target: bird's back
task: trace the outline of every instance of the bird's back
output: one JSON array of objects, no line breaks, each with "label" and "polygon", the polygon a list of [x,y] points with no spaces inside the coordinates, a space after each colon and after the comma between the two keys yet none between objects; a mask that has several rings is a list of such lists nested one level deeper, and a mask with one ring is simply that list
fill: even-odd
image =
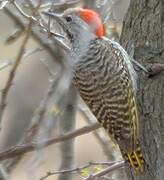
[{"label": "bird's back", "polygon": [[79,91],[81,96],[97,119],[107,131],[117,142],[121,150],[127,154],[134,151],[137,147],[138,135],[138,121],[137,110],[135,101],[135,97],[134,78],[132,73],[134,69],[128,69],[132,67],[127,63],[125,51],[121,51],[120,47],[117,47],[118,44],[114,42],[107,39],[98,38],[91,41],[89,45],[88,49],[86,53],[80,56],[80,60],[78,64],[75,65],[74,83]]},{"label": "bird's back", "polygon": [[[112,41],[108,41],[100,39],[96,39],[91,42],[88,50],[86,54],[81,57],[82,60],[76,65],[75,72],[75,76],[74,81],[76,85],[80,92],[81,97],[83,98],[90,108],[93,113],[96,117],[103,125],[109,129],[109,133],[113,134],[118,141],[121,135],[123,137],[128,137],[130,133],[130,124],[129,117],[135,103],[129,101],[129,99],[133,97],[132,81],[128,69],[121,51],[113,46]],[[123,131],[122,125],[124,127]]]}]

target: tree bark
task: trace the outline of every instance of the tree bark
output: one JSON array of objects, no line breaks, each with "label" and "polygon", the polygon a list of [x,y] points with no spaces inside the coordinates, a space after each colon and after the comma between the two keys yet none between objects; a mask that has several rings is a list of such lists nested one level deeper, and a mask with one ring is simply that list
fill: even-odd
[{"label": "tree bark", "polygon": [[[146,180],[164,180],[164,114],[164,72],[162,72],[157,75],[150,78],[143,73],[138,73],[138,91],[137,95],[139,110],[139,115],[140,119],[139,123],[140,127],[140,132],[141,146],[143,153],[144,158],[147,165],[145,169],[144,173],[138,176],[132,175],[129,170],[127,170],[129,179]],[[134,49],[134,59],[139,62],[146,67],[150,67],[153,63],[164,63],[164,0],[131,0],[131,2],[123,23],[123,28],[121,38],[121,43],[126,50],[129,45],[129,43],[133,45]]]}]

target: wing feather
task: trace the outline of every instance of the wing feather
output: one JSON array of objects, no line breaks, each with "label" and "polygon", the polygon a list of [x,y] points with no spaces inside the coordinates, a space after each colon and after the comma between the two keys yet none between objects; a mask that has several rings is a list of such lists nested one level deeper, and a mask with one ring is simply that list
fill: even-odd
[{"label": "wing feather", "polygon": [[[128,56],[120,45],[119,46],[114,42],[107,39],[96,39],[95,41],[91,42],[90,47],[86,54],[81,57],[81,61],[76,65],[75,71],[74,82],[82,97],[99,122],[102,124],[109,134],[114,135],[115,140],[119,143],[122,143],[124,147],[132,150],[137,143],[138,135],[138,120],[137,109],[135,101],[135,74],[131,64],[129,61]],[[96,52],[96,56],[94,56],[94,52]]]}]

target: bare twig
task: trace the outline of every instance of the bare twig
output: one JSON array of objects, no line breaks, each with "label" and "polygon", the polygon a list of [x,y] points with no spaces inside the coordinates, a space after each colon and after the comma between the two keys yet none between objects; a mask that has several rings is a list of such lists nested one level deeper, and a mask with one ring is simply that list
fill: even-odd
[{"label": "bare twig", "polygon": [[12,2],[15,7],[20,13],[21,14],[26,18],[31,19],[33,19],[31,20],[37,22],[37,19],[36,18],[25,13],[21,8],[16,1],[12,1]]},{"label": "bare twig", "polygon": [[[62,60],[61,56],[64,56],[61,53],[61,49],[58,48],[58,47],[54,47],[54,45],[47,42],[47,37],[45,41],[45,39],[46,38],[39,33],[39,29],[35,28],[32,28],[31,33],[31,34],[34,39],[35,40],[47,51],[58,64],[65,66],[66,62]],[[10,9],[6,7],[5,6],[4,10],[7,15],[18,25],[23,29],[27,28],[26,27],[26,21],[18,17],[14,11],[12,11],[11,7]],[[59,44],[58,44],[60,48],[62,46],[63,48],[62,44],[60,42]]]},{"label": "bare twig", "polygon": [[47,111],[49,103],[52,100],[53,94],[58,94],[54,97],[53,101],[56,112],[55,115],[58,116],[60,112],[60,109],[59,104],[61,101],[61,99],[68,91],[70,83],[71,82],[69,77],[66,76],[71,76],[66,71],[62,71],[60,75],[56,78],[53,77],[49,86],[48,90],[43,99],[37,110],[37,111],[32,118],[31,124],[26,134],[23,142],[26,143],[30,142],[35,136],[39,131],[40,125],[41,124],[43,123],[45,115]]},{"label": "bare twig", "polygon": [[55,9],[63,8],[61,9],[66,8],[72,6],[79,3],[81,1],[79,0],[71,0],[69,1],[64,1],[57,3],[59,2],[56,2],[52,3],[52,2],[45,3],[40,6],[40,9],[46,9],[44,8],[48,9],[53,7]]},{"label": "bare twig", "polygon": [[[19,11],[21,15],[24,15],[22,16],[28,19],[30,19],[42,28],[43,32],[49,33],[49,29],[44,26],[41,22],[40,19],[35,18],[34,16],[29,15],[23,11],[21,7],[20,7],[16,1],[13,1],[13,4],[18,11]],[[63,38],[65,37],[60,34],[51,32],[50,31],[51,35],[54,35],[56,37]],[[39,8],[35,9],[37,13],[37,9]]]},{"label": "bare twig", "polygon": [[0,179],[3,180],[9,180],[9,176],[6,170],[3,166],[4,165],[0,164]]},{"label": "bare twig", "polygon": [[61,135],[59,137],[53,138],[36,143],[34,142],[26,144],[19,145],[12,147],[5,151],[0,153],[0,161],[11,158],[25,154],[25,153],[37,150],[36,147],[40,148],[44,148],[50,145],[54,144],[77,137],[91,132],[101,127],[102,126],[98,123],[95,123],[89,126],[85,126],[76,130],[72,132]]},{"label": "bare twig", "polygon": [[6,45],[13,43],[14,42],[22,35],[23,31],[21,28],[16,28],[18,29],[14,29],[13,33],[12,31],[11,33],[5,40],[5,44],[8,44]]},{"label": "bare twig", "polygon": [[100,165],[107,166],[111,166],[119,162],[90,162],[86,164],[79,167],[77,167],[70,169],[63,170],[51,172],[49,170],[49,173],[48,171],[46,175],[41,178],[40,179],[40,180],[44,180],[50,176],[56,175],[58,174],[71,173],[75,173],[82,170],[86,168],[88,168],[92,166]]},{"label": "bare twig", "polygon": [[54,69],[52,70],[49,66],[47,59],[40,59],[40,62],[43,64],[49,75],[50,76],[52,77],[55,76],[56,72],[55,74]]},{"label": "bare twig", "polygon": [[48,107],[49,102],[54,92],[54,91],[56,84],[57,79],[53,77],[53,78],[46,93],[37,110],[32,118],[30,127],[28,129],[26,134],[25,132],[25,137],[23,141],[25,143],[30,142],[34,137],[37,133],[38,132],[40,123],[43,121],[44,117]]},{"label": "bare twig", "polygon": [[8,0],[1,0],[0,3],[0,10],[4,8],[9,2]]},{"label": "bare twig", "polygon": [[[62,67],[65,67],[65,62],[61,59],[63,59],[63,51],[61,50],[62,48],[59,49],[58,47],[54,46],[54,44],[47,43],[47,39],[43,34],[39,33],[39,29],[37,28],[32,27],[31,32],[32,37],[41,45],[42,45],[45,50],[50,54],[55,61],[56,62]],[[7,15],[18,25],[19,25],[20,28],[25,29],[27,24],[26,21],[16,15],[15,11],[12,10],[12,8],[5,7],[4,10]],[[30,127],[29,128],[28,132],[22,140],[21,143],[26,143],[32,140],[35,136],[35,134],[39,131],[36,129],[38,129],[37,125],[36,120],[34,124],[33,120],[32,123]],[[12,159],[8,165],[8,166],[10,169],[14,167],[17,162],[21,159],[20,156],[16,156],[16,158]],[[41,116],[36,114],[39,113],[43,112],[43,109],[42,110],[39,108],[40,110],[35,114],[35,118],[37,116],[43,117]],[[52,81],[51,84],[53,84]],[[43,106],[41,107],[43,108]],[[43,114],[45,113],[41,113]],[[43,104],[43,101],[42,102]]]},{"label": "bare twig", "polygon": [[[34,54],[35,53],[40,52],[44,50],[43,48],[34,48],[36,49],[31,49],[25,52],[24,51],[23,59],[24,57],[23,62],[25,58],[29,57],[29,56]],[[14,60],[8,59],[6,60],[2,63],[0,65],[0,71],[1,71],[9,67],[14,64]],[[40,61],[43,63],[41,60]],[[44,65],[46,66],[45,63]]]},{"label": "bare twig", "polygon": [[0,66],[0,71],[10,66],[11,65],[13,65],[13,60],[5,60],[5,62],[1,63]]},{"label": "bare twig", "polygon": [[[37,112],[35,114],[33,118],[31,126],[30,126],[28,131],[23,139],[22,138],[21,144],[23,143],[27,143],[31,141],[38,131],[38,125],[37,121],[40,122],[46,111],[46,107],[49,100],[51,96],[54,89],[55,84],[55,80],[54,78],[52,82],[51,80],[50,88],[49,86],[48,91],[44,97],[44,98],[39,107]],[[38,34],[34,32],[33,28],[31,29],[32,33],[31,33],[40,44],[44,46],[44,49],[48,50],[48,51],[53,57],[55,56],[56,58],[55,50],[51,49],[53,48],[43,42],[42,38]],[[6,8],[4,9],[11,18],[23,29],[27,28],[26,27],[26,22],[22,21],[21,18],[18,18],[11,9]],[[9,169],[13,168],[13,166],[14,166],[18,163],[21,158],[21,156],[17,156],[17,157],[12,159],[7,165]]]},{"label": "bare twig", "polygon": [[111,172],[120,168],[124,167],[125,164],[124,161],[120,161],[120,162],[114,164],[99,172],[89,176],[90,177],[88,177],[83,180],[96,180],[94,179],[105,175]]},{"label": "bare twig", "polygon": [[6,105],[7,97],[10,89],[12,85],[13,81],[14,78],[18,67],[20,63],[23,56],[25,47],[29,38],[31,29],[32,22],[31,20],[27,28],[25,37],[21,46],[20,50],[16,59],[15,63],[14,63],[9,75],[9,77],[3,90],[2,89],[2,94],[0,108],[0,123],[1,123],[3,115]]}]

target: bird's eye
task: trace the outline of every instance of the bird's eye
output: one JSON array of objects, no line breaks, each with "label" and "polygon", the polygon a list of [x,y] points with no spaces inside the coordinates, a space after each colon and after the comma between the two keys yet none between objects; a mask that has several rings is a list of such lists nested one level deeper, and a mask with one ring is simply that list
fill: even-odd
[{"label": "bird's eye", "polygon": [[65,18],[67,22],[71,22],[72,21],[72,17],[70,16],[66,16]]}]

